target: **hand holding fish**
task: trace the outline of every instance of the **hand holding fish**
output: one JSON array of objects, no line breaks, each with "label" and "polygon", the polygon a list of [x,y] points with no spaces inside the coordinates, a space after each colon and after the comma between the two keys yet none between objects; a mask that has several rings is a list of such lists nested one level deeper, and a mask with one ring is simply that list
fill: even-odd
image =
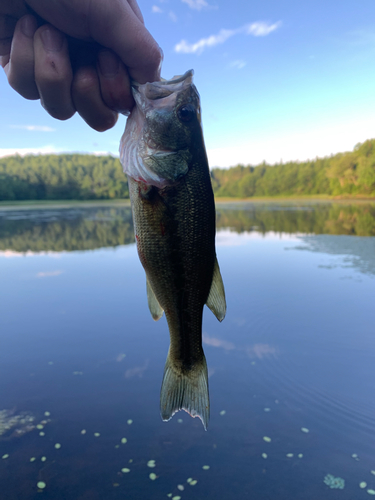
[{"label": "hand holding fish", "polygon": [[25,99],[40,99],[42,105],[52,117],[62,120],[70,118],[77,111],[94,130],[103,131],[115,125],[119,113],[127,114],[134,104],[130,86],[130,78],[142,83],[159,80],[162,55],[159,47],[145,27],[142,15],[135,0],[108,1],[104,0],[0,0],[0,63],[4,69],[10,85]]}]

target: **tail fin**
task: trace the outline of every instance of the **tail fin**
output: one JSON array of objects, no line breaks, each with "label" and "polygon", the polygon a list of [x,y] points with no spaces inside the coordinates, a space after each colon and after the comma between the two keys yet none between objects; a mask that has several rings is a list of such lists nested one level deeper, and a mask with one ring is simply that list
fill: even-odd
[{"label": "tail fin", "polygon": [[164,373],[160,398],[161,415],[164,422],[170,420],[175,413],[182,409],[186,411],[193,417],[199,417],[201,420],[206,431],[208,425],[210,409],[209,404],[208,377],[206,360],[203,353],[203,358],[201,362],[197,364],[187,373],[177,372],[171,363],[169,354],[168,352]]}]

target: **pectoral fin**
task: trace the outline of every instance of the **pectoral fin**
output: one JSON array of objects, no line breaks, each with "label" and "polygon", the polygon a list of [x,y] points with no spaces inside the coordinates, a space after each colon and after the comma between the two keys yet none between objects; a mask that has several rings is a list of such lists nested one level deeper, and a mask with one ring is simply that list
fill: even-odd
[{"label": "pectoral fin", "polygon": [[212,282],[210,292],[206,304],[214,314],[220,322],[224,319],[226,312],[226,307],[225,292],[223,282],[221,275],[219,265],[216,257],[215,263]]},{"label": "pectoral fin", "polygon": [[163,310],[158,301],[154,293],[148,280],[147,278],[147,296],[149,309],[154,320],[157,321],[161,318],[163,314]]}]

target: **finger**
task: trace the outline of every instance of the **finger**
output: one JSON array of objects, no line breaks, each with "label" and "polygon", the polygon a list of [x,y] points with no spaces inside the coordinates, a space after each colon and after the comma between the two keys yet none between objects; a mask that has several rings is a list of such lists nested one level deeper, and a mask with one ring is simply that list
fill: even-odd
[{"label": "finger", "polygon": [[103,101],[101,96],[99,78],[94,67],[88,66],[84,66],[76,70],[72,86],[72,93],[74,105],[78,112],[90,127],[100,132],[110,129],[115,125],[118,116],[116,112],[108,108]]},{"label": "finger", "polygon": [[134,105],[134,100],[131,91],[129,76],[123,64],[117,56],[111,50],[101,50],[98,55],[98,73],[102,98],[106,105],[113,110],[123,114],[128,114]]},{"label": "finger", "polygon": [[62,120],[68,119],[75,113],[75,109],[71,95],[71,87],[73,75],[69,57],[67,38],[61,32],[50,25],[46,24],[39,28],[34,35],[35,77],[35,79],[42,105],[52,117]]},{"label": "finger", "polygon": [[89,30],[92,38],[105,47],[109,48],[119,56],[127,68],[132,79],[142,83],[149,81],[157,81],[160,77],[160,67],[162,59],[161,51],[158,45],[130,5],[126,2],[114,2],[114,8],[109,9],[103,1],[102,4],[102,11],[99,17],[97,8],[94,16],[88,18]]},{"label": "finger", "polygon": [[9,83],[12,87],[15,90],[26,99],[39,99],[39,93],[35,83],[34,70],[34,43],[33,38],[37,27],[37,23],[35,17],[31,15],[26,15],[21,18],[17,24],[14,32],[10,56],[10,63],[7,69],[7,75]]},{"label": "finger", "polygon": [[144,24],[144,19],[140,9],[136,1],[137,0],[128,0],[128,2],[133,11],[140,21]]},{"label": "finger", "polygon": [[0,56],[10,55],[11,45],[12,39],[16,24],[17,24],[17,19],[13,17],[6,15],[2,15],[0,18]]}]

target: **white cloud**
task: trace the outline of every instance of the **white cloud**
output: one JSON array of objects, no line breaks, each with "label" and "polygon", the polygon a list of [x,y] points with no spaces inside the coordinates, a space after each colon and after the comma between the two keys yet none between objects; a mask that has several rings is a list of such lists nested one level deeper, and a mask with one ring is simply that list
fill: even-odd
[{"label": "white cloud", "polygon": [[191,9],[200,11],[201,9],[210,7],[206,0],[182,0],[182,2],[187,4]]},{"label": "white cloud", "polygon": [[235,35],[242,34],[256,36],[265,36],[278,28],[281,24],[280,21],[271,25],[264,22],[256,22],[251,24],[247,24],[239,28],[230,30],[228,29],[221,29],[218,34],[203,38],[196,42],[191,44],[184,40],[175,45],[174,52],[181,53],[193,53],[200,54],[207,48],[223,43],[231,37]]},{"label": "white cloud", "polygon": [[161,8],[156,5],[153,5],[152,8],[152,12],[155,13],[161,13],[163,12]]},{"label": "white cloud", "polygon": [[241,69],[245,67],[247,63],[243,60],[233,60],[229,65],[230,69],[231,68]]},{"label": "white cloud", "polygon": [[0,157],[10,156],[17,154],[23,156],[33,154],[35,155],[40,154],[55,154],[58,152],[53,145],[48,145],[39,147],[31,148],[0,148]]},{"label": "white cloud", "polygon": [[352,150],[357,143],[362,142],[374,136],[375,121],[372,117],[368,119],[351,119],[344,123],[339,123],[324,127],[312,128],[303,132],[293,132],[276,136],[271,136],[266,139],[244,141],[227,147],[211,148],[207,149],[209,164],[211,168],[216,166],[226,168],[240,163],[245,164],[257,165],[265,161],[269,164],[292,161],[304,161]]},{"label": "white cloud", "polygon": [[280,26],[281,26],[281,21],[277,22],[271,25],[264,22],[256,22],[248,25],[247,28],[247,34],[250,34],[254,36],[265,36],[275,30]]},{"label": "white cloud", "polygon": [[56,129],[48,126],[28,125],[10,125],[9,128],[16,129],[20,129],[29,131],[46,132],[52,132],[56,131]]},{"label": "white cloud", "polygon": [[45,277],[49,277],[58,276],[65,272],[61,270],[55,270],[57,271],[41,272],[37,273],[37,277],[40,278]]},{"label": "white cloud", "polygon": [[168,15],[169,17],[173,22],[177,22],[177,18],[176,14],[172,11],[170,11]]}]

